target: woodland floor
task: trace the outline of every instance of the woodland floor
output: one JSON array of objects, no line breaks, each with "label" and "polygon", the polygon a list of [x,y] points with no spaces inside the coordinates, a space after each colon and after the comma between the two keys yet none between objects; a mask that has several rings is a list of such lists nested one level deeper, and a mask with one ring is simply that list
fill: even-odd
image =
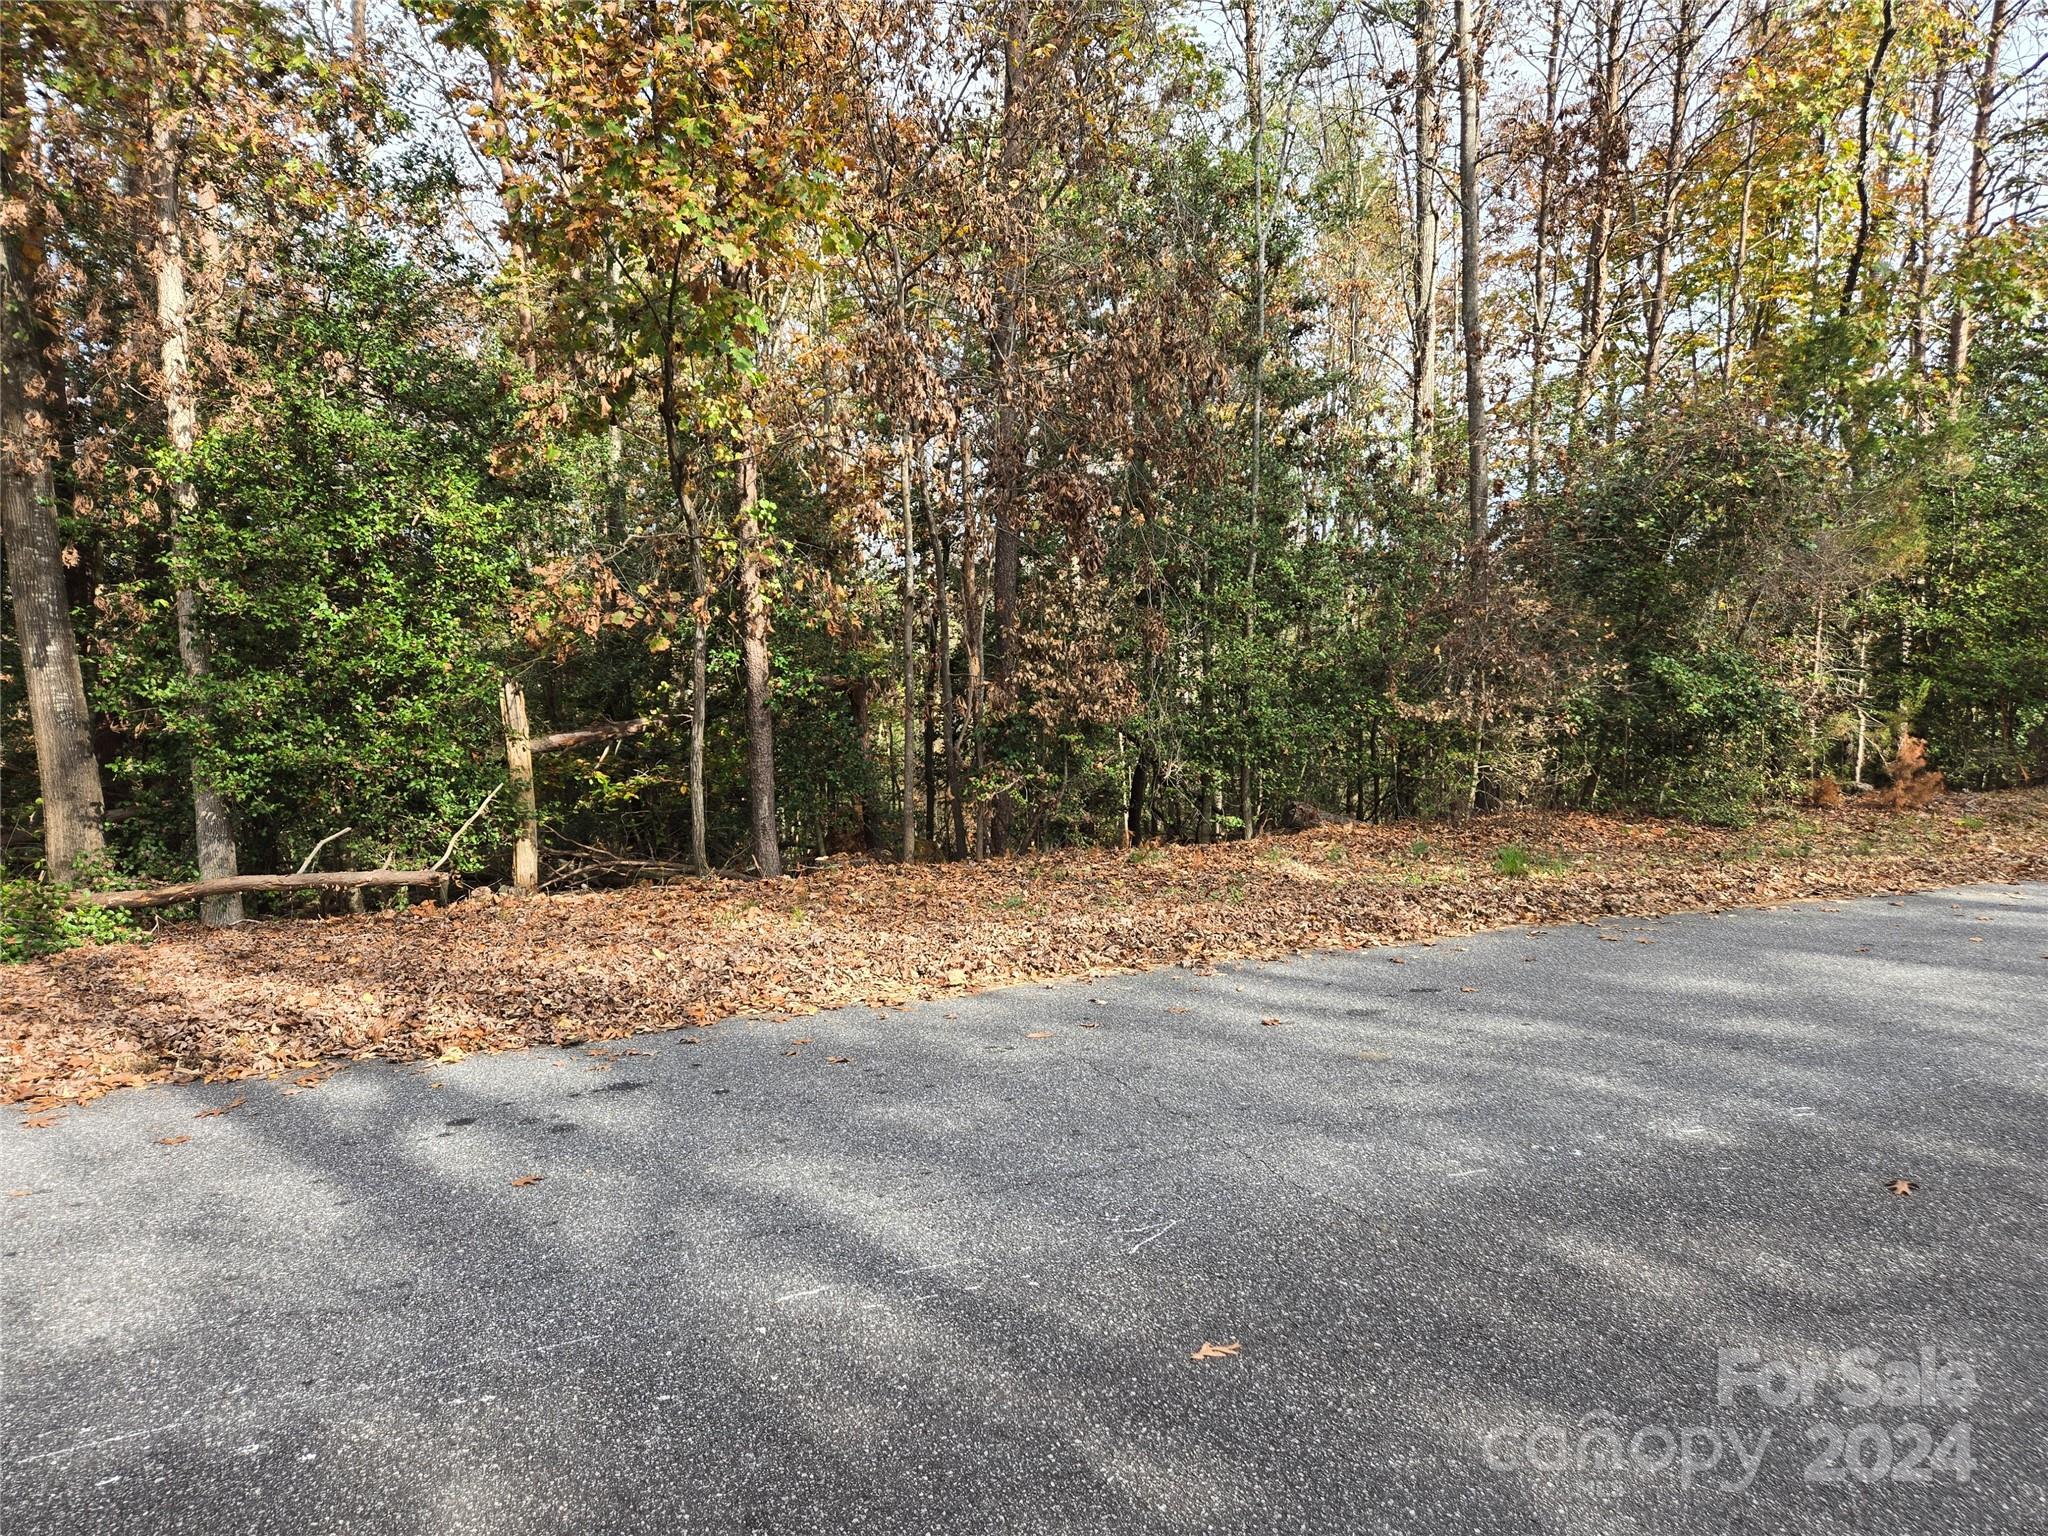
[{"label": "woodland floor", "polygon": [[[232,931],[168,925],[145,942],[78,950],[9,969],[0,989],[0,1040],[8,1056],[0,1100],[31,1112],[25,1125],[49,1124],[47,1112],[132,1084],[289,1075],[305,1088],[349,1059],[452,1060],[477,1052],[612,1040],[655,1031],[706,1029],[733,1016],[796,1015],[851,1004],[882,1005],[1031,981],[1432,939],[1522,923],[1565,922],[2048,877],[2048,788],[1944,797],[1922,811],[1790,810],[1739,830],[1571,813],[1513,812],[1456,825],[1345,825],[1233,844],[1054,853],[978,864],[899,866],[856,861],[769,885],[716,881],[518,900],[477,898],[348,918],[254,920]],[[1498,872],[1497,854],[1518,846],[1533,866],[1520,878]]]}]

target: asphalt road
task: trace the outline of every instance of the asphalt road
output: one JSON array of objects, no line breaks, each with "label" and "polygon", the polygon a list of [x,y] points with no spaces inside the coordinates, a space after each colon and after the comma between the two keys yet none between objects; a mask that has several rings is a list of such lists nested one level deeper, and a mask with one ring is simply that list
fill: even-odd
[{"label": "asphalt road", "polygon": [[1493,935],[1197,975],[1179,970],[782,1023],[739,1023],[634,1042],[646,1055],[529,1052],[430,1068],[356,1067],[307,1092],[276,1083],[120,1093],[39,1132],[0,1126],[5,1264],[4,1530],[26,1532],[1517,1532],[2048,1532],[2048,885]]}]

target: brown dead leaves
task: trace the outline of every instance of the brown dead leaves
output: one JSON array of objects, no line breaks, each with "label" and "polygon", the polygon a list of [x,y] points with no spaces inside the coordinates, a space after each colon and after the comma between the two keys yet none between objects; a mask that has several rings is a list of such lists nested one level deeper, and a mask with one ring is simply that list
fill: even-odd
[{"label": "brown dead leaves", "polygon": [[[1252,841],[1175,848],[1169,860],[1134,862],[1120,851],[1069,851],[968,865],[854,863],[768,886],[724,880],[317,922],[263,921],[225,930],[177,927],[149,943],[80,950],[10,968],[0,991],[0,1039],[8,1067],[0,1098],[37,1112],[91,1099],[124,1084],[287,1077],[312,1085],[349,1059],[443,1062],[537,1044],[589,1046],[665,1029],[696,1043],[723,1019],[864,1005],[882,1007],[979,988],[1184,964],[1195,971],[1320,948],[1399,945],[1481,930],[2048,876],[2048,789],[1972,797],[1965,826],[1945,801],[1928,813],[1803,812],[1741,830],[1530,811],[1429,828],[1431,864],[1419,872],[1409,854],[1415,827],[1350,825]],[[1508,883],[1494,873],[1496,851],[1511,842],[1560,859],[1562,872]]]},{"label": "brown dead leaves", "polygon": [[1240,1355],[1242,1347],[1240,1340],[1222,1344],[1204,1341],[1199,1349],[1191,1353],[1189,1359],[1197,1361],[1228,1358],[1234,1358]]}]

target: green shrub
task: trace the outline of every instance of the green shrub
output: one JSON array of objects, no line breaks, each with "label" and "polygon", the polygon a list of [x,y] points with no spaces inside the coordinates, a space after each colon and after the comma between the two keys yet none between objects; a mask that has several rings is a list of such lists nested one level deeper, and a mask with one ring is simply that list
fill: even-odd
[{"label": "green shrub", "polygon": [[140,937],[131,915],[90,904],[68,905],[74,886],[32,878],[0,879],[0,963],[16,963],[82,945],[126,942]]}]

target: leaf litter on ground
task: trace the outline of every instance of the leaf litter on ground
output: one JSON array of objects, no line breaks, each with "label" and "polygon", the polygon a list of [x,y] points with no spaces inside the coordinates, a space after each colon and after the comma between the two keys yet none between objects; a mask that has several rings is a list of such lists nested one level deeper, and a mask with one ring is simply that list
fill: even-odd
[{"label": "leaf litter on ground", "polygon": [[[308,1088],[351,1059],[451,1063],[477,1052],[612,1041],[664,1030],[693,1045],[723,1019],[803,1015],[851,1005],[888,1008],[965,991],[1180,966],[1204,976],[1223,963],[1275,959],[1311,950],[1409,944],[1492,929],[1924,890],[1968,882],[2048,879],[2048,787],[1969,797],[1975,828],[1934,811],[1797,811],[1736,829],[1578,813],[1512,811],[1431,830],[1432,866],[1422,881],[1407,857],[1413,826],[1348,824],[1242,842],[1162,848],[1160,859],[1133,865],[1120,850],[1069,850],[966,864],[851,863],[776,882],[694,881],[638,889],[481,901],[325,921],[279,918],[219,931],[179,925],[144,943],[79,949],[12,967],[0,992],[1,1100],[37,1112],[91,1100],[124,1085],[290,1076]],[[1493,857],[1507,844],[1541,849],[1561,866],[1520,880],[1497,873]]]}]

